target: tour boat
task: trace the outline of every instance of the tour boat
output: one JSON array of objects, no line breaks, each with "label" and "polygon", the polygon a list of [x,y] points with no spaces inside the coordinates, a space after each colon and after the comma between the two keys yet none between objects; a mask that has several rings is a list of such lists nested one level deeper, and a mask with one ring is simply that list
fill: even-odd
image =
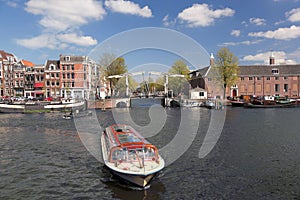
[{"label": "tour boat", "polygon": [[159,154],[157,147],[151,144],[129,125],[117,124],[107,127],[103,132],[101,138],[101,142],[103,158],[105,164],[111,171],[115,175],[119,177],[127,182],[136,186],[144,188],[150,186],[150,183],[157,173],[161,171],[164,167],[165,163],[163,159]]}]

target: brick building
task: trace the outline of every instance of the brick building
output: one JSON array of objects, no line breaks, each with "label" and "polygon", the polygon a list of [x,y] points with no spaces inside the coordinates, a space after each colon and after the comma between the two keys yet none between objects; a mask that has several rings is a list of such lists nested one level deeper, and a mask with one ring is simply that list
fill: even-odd
[{"label": "brick building", "polygon": [[2,50],[0,50],[0,92],[1,96],[14,96],[14,73],[15,65],[18,65],[16,57],[11,53],[8,53]]},{"label": "brick building", "polygon": [[[244,65],[240,66],[240,71],[238,75],[238,80],[236,84],[230,88],[227,88],[226,92],[226,96],[234,97],[243,95],[264,96],[283,96],[296,97],[300,96],[300,65],[298,64],[293,65],[279,64],[275,64],[275,57],[271,54],[268,65]],[[204,88],[207,92],[209,97],[223,97],[223,90],[221,86],[217,84],[214,80],[211,68],[214,63],[214,59],[211,55],[210,62],[210,66],[206,67],[202,69],[196,70],[190,73],[191,81],[190,81],[192,88],[199,87]]]},{"label": "brick building", "polygon": [[26,97],[31,96],[37,98],[53,97],[87,99],[95,96],[96,91],[96,87],[99,81],[99,77],[100,77],[97,64],[87,56],[78,56],[60,55],[59,60],[47,60],[44,65],[34,65],[32,62],[24,60],[18,61],[14,55],[1,50],[0,53],[0,96],[24,96]]},{"label": "brick building", "polygon": [[22,66],[24,66],[24,92],[23,96],[27,97],[30,96],[34,96],[34,87],[35,79],[34,73],[35,75],[34,68],[34,64],[32,62],[24,60],[21,61]]},{"label": "brick building", "polygon": [[58,60],[47,60],[45,66],[45,89],[45,97],[51,97],[56,98],[60,97],[60,93],[61,83],[60,78],[61,80],[60,65]]},{"label": "brick building", "polygon": [[92,76],[91,72],[93,71],[92,68],[95,68],[97,65],[93,62],[86,56],[78,56],[60,55],[60,59],[59,61],[60,65],[61,81],[61,94],[62,98],[72,98],[81,99],[85,98],[89,99],[92,88],[91,87]]}]

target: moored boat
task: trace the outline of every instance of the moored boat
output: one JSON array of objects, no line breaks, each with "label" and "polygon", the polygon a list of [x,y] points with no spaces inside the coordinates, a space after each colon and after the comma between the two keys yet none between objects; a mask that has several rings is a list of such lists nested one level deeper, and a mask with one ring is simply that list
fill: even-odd
[{"label": "moored boat", "polygon": [[236,101],[232,100],[234,101],[230,101],[232,107],[243,107],[245,103],[244,101]]},{"label": "moored boat", "polygon": [[155,146],[151,144],[138,133],[129,125],[116,124],[108,127],[103,131],[101,138],[101,142],[103,159],[105,164],[111,171],[115,175],[119,177],[129,183],[136,186],[144,188],[150,186],[150,183],[157,173],[161,171],[164,167],[165,163],[163,159],[159,154],[158,150]]},{"label": "moored boat", "polygon": [[285,108],[296,107],[297,105],[297,103],[295,102],[289,102],[291,103],[277,104],[258,104],[246,103],[244,106],[244,107],[249,108]]}]

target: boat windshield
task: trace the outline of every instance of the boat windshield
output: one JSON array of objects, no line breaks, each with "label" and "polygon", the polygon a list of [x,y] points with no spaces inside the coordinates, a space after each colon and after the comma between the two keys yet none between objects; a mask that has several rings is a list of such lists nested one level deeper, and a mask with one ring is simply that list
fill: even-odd
[{"label": "boat windshield", "polygon": [[141,142],[141,139],[140,139],[136,136],[132,134],[118,134],[118,138],[121,144],[131,142]]}]

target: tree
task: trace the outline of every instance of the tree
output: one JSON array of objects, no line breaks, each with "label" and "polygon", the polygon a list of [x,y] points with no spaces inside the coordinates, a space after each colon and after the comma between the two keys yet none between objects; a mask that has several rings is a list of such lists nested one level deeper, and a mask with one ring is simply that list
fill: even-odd
[{"label": "tree", "polygon": [[[121,96],[125,96],[126,90],[126,77],[121,77],[123,78],[120,78],[116,84],[116,86],[115,86],[118,91],[118,92],[122,93]],[[137,88],[139,84],[130,76],[128,76],[128,82],[129,90],[133,91]]]},{"label": "tree", "polygon": [[[121,57],[116,58],[116,56],[112,54],[103,54],[100,60],[101,71],[102,73],[102,77],[106,79],[107,80],[109,76],[123,74],[127,72],[127,67],[125,64],[125,59]],[[111,94],[113,94],[113,88],[115,88],[118,81],[118,79],[116,78],[111,78],[110,81]]]},{"label": "tree", "polygon": [[238,63],[238,59],[229,49],[224,47],[219,50],[217,54],[216,62],[215,63],[215,67],[219,76],[218,80],[221,84],[223,87],[223,97],[224,99],[226,95],[226,91],[227,87],[230,87],[237,83],[238,78],[239,68]]},{"label": "tree", "polygon": [[186,63],[182,60],[177,60],[172,66],[169,71],[168,73],[171,74],[175,74],[184,75],[185,77],[186,78],[176,77],[169,77],[169,88],[173,89],[173,90],[175,94],[179,94],[184,88],[187,89],[188,89],[188,85],[187,85],[189,77],[189,69]]}]

